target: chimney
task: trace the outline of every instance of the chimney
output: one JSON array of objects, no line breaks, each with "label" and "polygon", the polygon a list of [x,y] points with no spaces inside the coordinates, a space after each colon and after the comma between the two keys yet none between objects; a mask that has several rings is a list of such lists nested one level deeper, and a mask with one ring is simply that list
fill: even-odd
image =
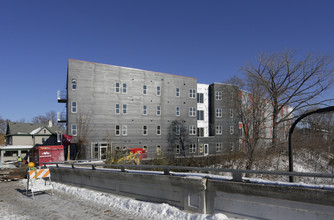
[{"label": "chimney", "polygon": [[52,120],[49,120],[49,122],[48,127],[52,127],[53,125],[53,124]]}]

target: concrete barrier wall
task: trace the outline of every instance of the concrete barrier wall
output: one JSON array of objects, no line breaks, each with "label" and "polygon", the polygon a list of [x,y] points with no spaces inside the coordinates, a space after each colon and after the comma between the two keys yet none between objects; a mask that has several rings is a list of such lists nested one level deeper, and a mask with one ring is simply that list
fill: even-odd
[{"label": "concrete barrier wall", "polygon": [[52,181],[78,186],[129,197],[140,200],[163,203],[167,203],[185,210],[203,213],[207,213],[206,202],[206,194],[205,190],[206,186],[206,179],[196,178],[197,179],[164,175],[157,175],[138,173],[134,173],[94,170],[78,169],[64,168],[51,168],[51,175]]},{"label": "concrete barrier wall", "polygon": [[250,219],[334,219],[334,191],[274,185],[269,185],[215,180],[197,177],[195,178],[167,175],[160,175],[136,172],[119,172],[117,171],[63,168],[51,168],[51,175],[52,181],[78,186],[129,197],[140,200],[162,203],[166,203],[188,211],[210,214],[217,212],[222,212],[235,217],[241,217]]},{"label": "concrete barrier wall", "polygon": [[209,179],[207,183],[207,189],[215,192],[214,204],[213,208],[215,212],[219,212],[228,213],[230,216],[251,219],[300,219],[304,220],[313,219],[334,219],[334,191],[299,187],[293,186],[272,185],[237,182],[223,181],[213,180]]}]

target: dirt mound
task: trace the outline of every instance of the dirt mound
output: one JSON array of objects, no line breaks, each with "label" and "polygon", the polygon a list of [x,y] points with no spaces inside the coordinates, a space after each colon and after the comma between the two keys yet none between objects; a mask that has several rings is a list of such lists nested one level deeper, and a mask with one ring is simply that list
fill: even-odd
[{"label": "dirt mound", "polygon": [[0,172],[0,181],[6,181],[11,180],[9,181],[22,179],[26,178],[27,174],[27,170],[28,168],[27,164],[22,164],[22,166],[20,167],[15,168],[1,169]]}]

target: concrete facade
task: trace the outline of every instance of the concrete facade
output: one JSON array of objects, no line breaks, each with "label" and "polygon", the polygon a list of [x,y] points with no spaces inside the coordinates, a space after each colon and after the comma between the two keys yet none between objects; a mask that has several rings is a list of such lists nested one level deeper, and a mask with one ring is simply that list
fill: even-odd
[{"label": "concrete facade", "polygon": [[210,136],[216,136],[216,140],[221,140],[223,152],[238,150],[240,150],[239,140],[240,132],[238,126],[240,119],[239,119],[237,102],[235,102],[239,90],[237,86],[233,85],[226,84],[220,83],[214,83],[209,86],[209,107],[210,121],[209,119]]},{"label": "concrete facade", "polygon": [[165,154],[168,146],[167,138],[170,124],[175,120],[180,120],[184,122],[184,126],[188,129],[193,125],[194,133],[189,133],[189,144],[196,144],[196,129],[197,123],[196,114],[197,98],[196,100],[197,79],[193,78],[123,67],[73,60],[69,60],[68,67],[67,94],[67,114],[68,134],[75,136],[74,142],[79,141],[84,126],[87,132],[85,137],[88,141],[87,149],[84,154],[84,158],[95,158],[102,155],[109,151],[111,146],[117,149],[137,147],[144,147],[147,151],[148,157],[154,158]]},{"label": "concrete facade", "polygon": [[[176,156],[181,156],[180,149],[184,144],[171,142],[170,134],[177,134],[174,122],[180,124],[185,132],[180,136],[185,140],[184,149],[186,156],[202,156],[223,154],[233,151],[246,150],[242,136],[242,126],[240,126],[240,104],[247,104],[247,93],[240,90],[238,86],[224,83],[198,84],[196,78],[186,77],[156,72],[111,65],[95,63],[70,59],[68,63],[67,88],[66,94],[58,91],[58,102],[67,104],[66,117],[58,120],[67,123],[67,134],[75,136],[72,143],[85,146],[80,159],[106,159],[113,149],[122,149],[138,147],[146,149],[148,158],[155,158],[172,154]],[[264,126],[265,138],[270,137],[272,131],[270,122],[266,122]],[[282,111],[283,115],[288,113]]]}]

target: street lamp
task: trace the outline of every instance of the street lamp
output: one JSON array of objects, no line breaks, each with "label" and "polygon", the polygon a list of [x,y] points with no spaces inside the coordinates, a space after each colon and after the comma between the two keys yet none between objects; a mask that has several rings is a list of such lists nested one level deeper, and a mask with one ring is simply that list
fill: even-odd
[{"label": "street lamp", "polygon": [[[300,121],[304,118],[310,115],[318,113],[322,113],[334,111],[334,106],[332,106],[328,107],[319,109],[306,113],[302,115],[298,118],[296,120],[292,125],[289,131],[289,137],[288,141],[289,147],[289,172],[293,172],[293,157],[292,140],[292,134],[294,130],[294,129],[299,121]],[[294,180],[293,176],[289,176],[289,180],[290,182],[294,182]]]}]

